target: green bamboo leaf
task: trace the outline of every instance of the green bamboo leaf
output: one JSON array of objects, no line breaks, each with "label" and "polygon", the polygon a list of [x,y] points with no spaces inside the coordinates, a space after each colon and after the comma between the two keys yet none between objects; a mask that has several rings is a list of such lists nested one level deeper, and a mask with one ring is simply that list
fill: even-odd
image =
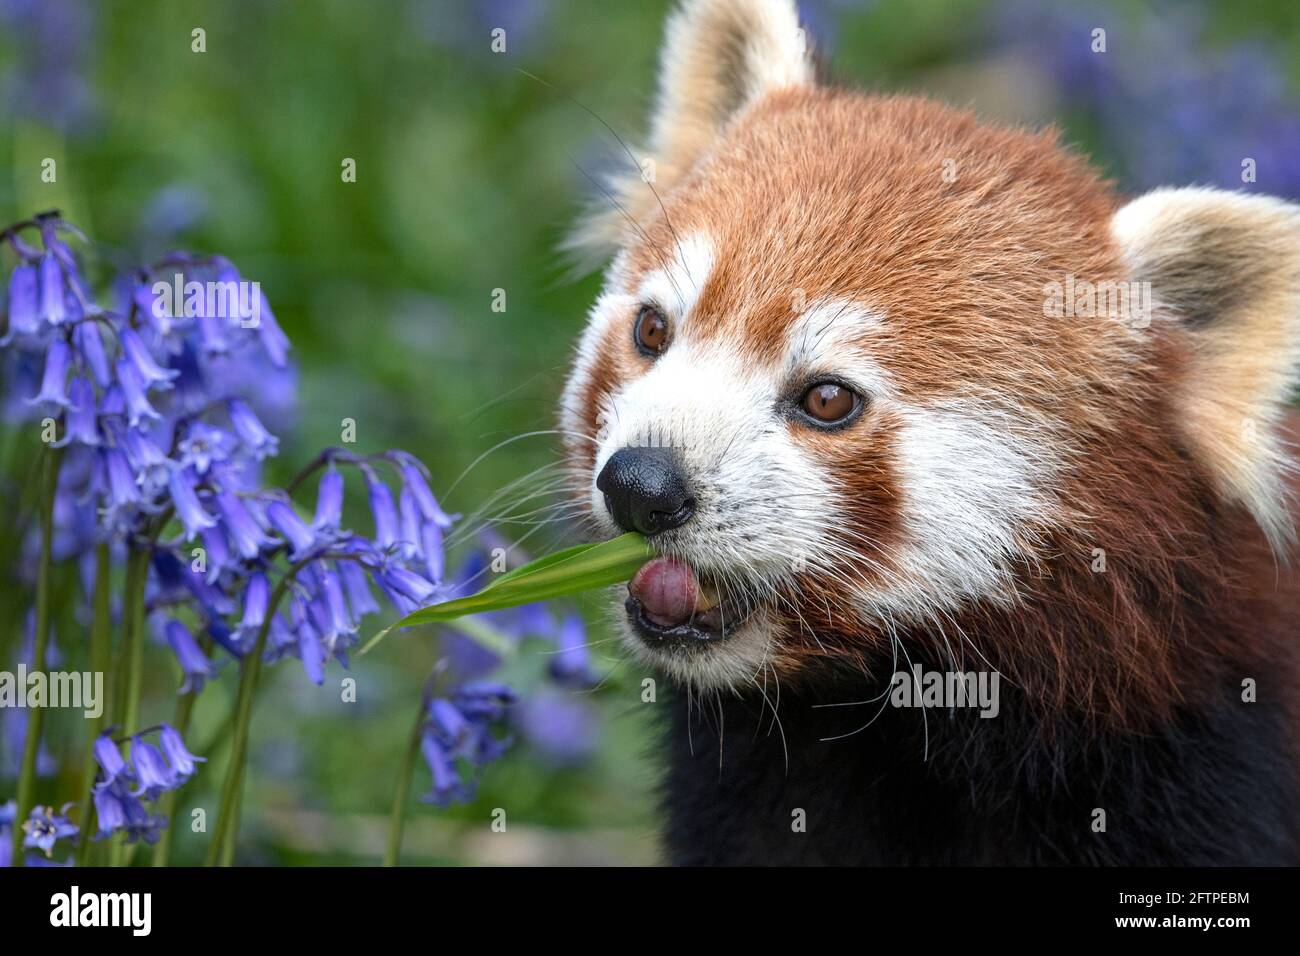
[{"label": "green bamboo leaf", "polygon": [[[489,590],[497,587],[503,583],[514,580],[525,574],[532,574],[545,569],[565,562],[577,556],[603,546],[614,542],[583,544],[571,547],[537,559],[498,576],[482,590]],[[613,539],[618,541],[623,539]]]},{"label": "green bamboo leaf", "polygon": [[392,630],[422,624],[452,621],[467,615],[502,609],[552,599],[627,581],[653,555],[644,537],[633,532],[595,545],[580,545],[538,559],[505,574],[476,594],[429,606],[413,612],[377,634],[359,651],[359,656],[368,652]]}]

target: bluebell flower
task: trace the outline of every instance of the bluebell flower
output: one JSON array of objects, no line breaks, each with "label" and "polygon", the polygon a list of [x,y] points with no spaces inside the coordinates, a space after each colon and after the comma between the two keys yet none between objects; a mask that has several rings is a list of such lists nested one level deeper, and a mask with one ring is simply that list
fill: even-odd
[{"label": "bluebell flower", "polygon": [[368,487],[369,501],[375,525],[374,541],[378,548],[385,550],[392,548],[399,536],[399,521],[391,493],[386,484],[377,478],[371,470],[367,469],[366,476]]},{"label": "bluebell flower", "polygon": [[174,789],[181,782],[160,751],[137,735],[131,739],[131,761],[140,785],[132,795],[137,797],[142,796],[150,800],[155,800],[164,792]]},{"label": "bluebell flower", "polygon": [[323,599],[330,615],[332,629],[339,635],[347,635],[356,631],[356,623],[350,614],[339,575],[325,562],[316,562],[313,568],[318,593]]},{"label": "bluebell flower", "polygon": [[123,832],[128,842],[136,842],[141,839],[150,844],[156,843],[166,821],[162,816],[150,813],[143,805],[139,799],[121,788],[96,786],[92,795],[99,826],[95,839],[105,839],[117,832]]},{"label": "bluebell flower", "polygon": [[136,332],[128,326],[123,325],[118,330],[118,335],[125,357],[131,364],[137,373],[138,378],[145,388],[170,388],[172,380],[180,374],[177,370],[161,368],[155,360]]},{"label": "bluebell flower", "polygon": [[224,533],[219,526],[204,529],[201,533],[201,539],[205,555],[206,570],[203,574],[204,581],[209,584],[217,583],[224,571],[236,567],[237,562],[230,552]]},{"label": "bluebell flower", "polygon": [[130,426],[135,429],[143,419],[160,420],[161,416],[151,404],[146,393],[146,386],[135,366],[125,358],[119,358],[115,364],[116,380],[126,404],[126,412]]},{"label": "bluebell flower", "polygon": [[56,812],[53,807],[39,806],[33,807],[28,819],[23,825],[24,835],[23,848],[41,850],[48,859],[52,854],[55,843],[61,839],[73,839],[79,834],[79,828],[68,819],[66,813],[71,804],[67,804],[61,810]]},{"label": "bluebell flower", "polygon": [[51,325],[61,325],[66,319],[65,289],[63,272],[58,260],[52,251],[46,251],[40,261],[40,283],[39,316],[45,322]]},{"label": "bluebell flower", "polygon": [[428,710],[432,727],[444,744],[448,753],[457,754],[470,743],[474,735],[474,729],[467,718],[451,701],[441,698],[435,698],[430,701]]},{"label": "bluebell flower", "polygon": [[102,472],[102,487],[96,489],[106,495],[105,511],[116,518],[131,513],[140,502],[140,489],[125,453],[117,448],[99,449],[98,459]]},{"label": "bluebell flower", "polygon": [[214,465],[229,461],[235,452],[237,445],[233,436],[225,430],[204,422],[192,422],[187,428],[184,436],[177,444],[180,465],[193,467],[196,474],[200,476],[206,476]]},{"label": "bluebell flower", "polygon": [[427,483],[422,466],[410,455],[398,452],[393,454],[398,459],[404,488],[409,489],[418,505],[425,520],[433,522],[445,530],[450,528],[454,522],[454,517],[445,513],[438,503]]},{"label": "bluebell flower", "polygon": [[234,630],[229,626],[221,615],[228,613],[234,609],[227,606],[226,610],[218,610],[214,604],[206,604],[202,607],[204,614],[204,629],[213,642],[225,650],[233,657],[240,659],[244,656],[247,650],[236,641]]},{"label": "bluebell flower", "polygon": [[103,391],[100,398],[99,413],[101,417],[110,418],[126,418],[126,402],[120,386],[115,382]]},{"label": "bluebell flower", "polygon": [[101,443],[97,425],[96,402],[92,384],[82,376],[76,374],[73,378],[69,391],[69,405],[66,417],[66,431],[64,437],[54,443],[54,447],[62,447],[74,442],[90,446],[95,446]]},{"label": "bluebell flower", "polygon": [[422,753],[431,773],[432,785],[430,792],[421,798],[426,802],[443,809],[455,802],[467,802],[473,798],[474,790],[473,786],[462,779],[455,767],[451,757],[444,748],[441,742],[431,735],[425,735],[421,742]]},{"label": "bluebell flower", "polygon": [[276,454],[278,450],[278,439],[267,430],[250,407],[243,400],[233,399],[228,404],[228,410],[233,427],[243,444],[259,459]]},{"label": "bluebell flower", "polygon": [[292,629],[298,640],[298,655],[310,680],[317,685],[323,684],[326,655],[319,635],[311,619],[309,603],[296,594],[290,601],[290,617]]},{"label": "bluebell flower", "polygon": [[[433,779],[432,791],[423,798],[443,808],[453,802],[473,799],[475,777],[485,766],[503,755],[512,742],[510,737],[497,738],[491,732],[492,725],[503,716],[505,707],[517,700],[513,690],[499,683],[470,683],[454,688],[448,697],[433,698],[428,704],[429,718],[422,733],[421,749]],[[469,773],[459,773],[456,764],[459,759]]]},{"label": "bluebell flower", "polygon": [[204,530],[214,527],[218,523],[216,519],[204,509],[196,493],[197,477],[192,468],[178,468],[171,472],[169,486],[172,502],[185,530],[186,540],[191,540]]},{"label": "bluebell flower", "polygon": [[241,647],[250,648],[266,619],[270,594],[270,583],[264,574],[257,572],[250,577],[244,591],[243,615],[236,633],[236,640]]},{"label": "bluebell flower", "polygon": [[88,368],[101,388],[107,388],[113,381],[112,370],[108,360],[98,322],[93,320],[88,320],[77,323],[73,330],[72,341],[77,353]]},{"label": "bluebell flower", "polygon": [[99,827],[96,838],[101,839],[111,836],[114,831],[127,825],[127,812],[118,796],[119,790],[106,786],[95,786],[92,795]]},{"label": "bluebell flower", "polygon": [[239,498],[229,492],[222,492],[216,496],[216,503],[227,533],[237,552],[246,559],[256,558],[262,548],[270,543]]},{"label": "bluebell flower", "polygon": [[474,740],[474,749],[471,758],[480,768],[503,757],[514,743],[514,738],[511,734],[498,738],[489,733],[484,729]]},{"label": "bluebell flower", "polygon": [[298,654],[298,640],[282,614],[275,614],[271,619],[268,631],[268,636],[263,657],[266,662],[273,663],[287,654]]},{"label": "bluebell flower", "polygon": [[338,628],[331,614],[323,595],[318,592],[305,599],[306,608],[322,657],[322,664],[336,655],[336,650],[340,649],[340,638],[346,645],[345,632]]},{"label": "bluebell flower", "polygon": [[181,339],[175,352],[169,355],[168,365],[179,373],[173,384],[173,390],[170,397],[173,409],[180,413],[192,415],[200,414],[209,406],[217,389],[212,380],[212,366],[203,366],[196,351],[188,340]]},{"label": "bluebell flower", "polygon": [[180,733],[174,727],[164,723],[161,727],[160,740],[163,751],[174,772],[182,783],[187,780],[195,773],[197,762],[206,762],[206,758],[196,756],[189,752]]},{"label": "bluebell flower", "polygon": [[169,471],[177,465],[162,450],[152,436],[147,432],[137,429],[120,429],[114,434],[126,452],[133,466],[139,470],[163,467]]},{"label": "bluebell flower", "polygon": [[269,503],[266,508],[266,515],[270,525],[283,536],[290,546],[289,560],[299,561],[310,552],[316,543],[315,537],[307,526],[297,515],[291,505],[277,500]]},{"label": "bluebell flower", "polygon": [[493,721],[500,719],[508,706],[518,702],[518,696],[512,688],[499,682],[483,681],[466,682],[458,688],[455,694],[456,705],[465,713],[480,718]]},{"label": "bluebell flower", "polygon": [[50,345],[46,355],[44,370],[40,390],[37,395],[27,400],[28,404],[35,405],[51,404],[61,407],[68,407],[69,401],[66,390],[71,351],[67,342],[61,338],[56,338]]},{"label": "bluebell flower", "polygon": [[[235,606],[233,600],[220,589],[208,583],[203,574],[196,572],[188,561],[182,563],[170,549],[160,547],[153,550],[152,561],[157,587],[157,596],[167,602],[184,603],[187,595],[195,599],[208,618],[233,613]],[[166,641],[165,620],[160,620],[158,624],[162,640]]]},{"label": "bluebell flower", "polygon": [[422,522],[420,513],[413,494],[408,486],[403,486],[399,495],[399,522],[400,530],[399,553],[404,560],[409,562],[420,557],[423,543]]},{"label": "bluebell flower", "polygon": [[134,773],[122,756],[119,749],[110,732],[105,732],[97,737],[93,746],[93,755],[101,770],[101,785],[108,788],[117,785],[124,786],[135,782]]},{"label": "bluebell flower", "polygon": [[[235,639],[235,633],[222,615],[230,613],[230,606],[226,605],[226,610],[217,610],[216,606],[208,604],[200,607],[203,612],[203,629],[216,645],[236,659],[242,659],[247,649],[239,645]],[[215,664],[212,670],[216,670]]]},{"label": "bluebell flower", "polygon": [[[331,656],[345,664],[361,618],[380,611],[371,587],[376,582],[402,611],[425,604],[439,591],[443,568],[443,532],[454,520],[437,505],[420,462],[400,451],[383,454],[401,470],[400,505],[366,458],[333,449],[321,479],[313,521],[306,525],[286,494],[263,485],[260,462],[279,451],[272,427],[285,416],[296,382],[287,361],[289,345],[263,296],[256,337],[201,310],[173,317],[151,280],[167,271],[238,278],[228,261],[171,254],[158,265],[119,278],[115,311],[101,311],[57,231],[67,227],[48,216],[5,233],[20,262],[9,282],[5,344],[22,337],[22,347],[0,353],[6,387],[0,394],[10,414],[24,397],[64,410],[62,445],[67,447],[55,497],[55,557],[77,562],[88,598],[94,588],[94,543],[108,539],[115,562],[122,562],[124,537],[152,531],[147,520],[173,514],[184,534],[152,539],[144,594],[150,625],[175,655],[184,676],[182,691],[199,691],[216,669],[195,638],[200,633],[238,658],[249,652],[261,627],[267,627],[266,661],[297,655],[311,681],[320,684]],[[193,772],[196,762],[174,729],[163,727],[160,744],[135,737],[129,763],[108,735],[95,742],[96,759],[104,766],[93,791],[102,835],[122,831],[131,839],[155,839],[162,821],[142,805]],[[501,704],[472,696],[449,696],[437,731],[430,721],[429,735],[441,734],[472,771],[508,745],[487,731]],[[338,463],[359,467],[368,484],[376,528],[372,539],[342,530],[345,485]],[[286,542],[289,562],[320,558],[300,571],[285,610],[272,615],[270,568],[280,562],[280,538]],[[473,790],[453,769],[439,792],[467,795]],[[44,251],[27,246],[18,233],[40,226]],[[196,569],[186,545],[201,538],[207,565]],[[30,554],[40,535],[27,534],[21,547]],[[16,721],[4,714],[6,734]],[[24,404],[20,421],[34,416]]]},{"label": "bluebell flower", "polygon": [[234,613],[237,605],[234,599],[228,595],[222,587],[207,582],[205,575],[195,571],[188,561],[180,564],[180,578],[183,585],[197,600],[200,607],[209,618]]},{"label": "bluebell flower", "polygon": [[318,489],[316,509],[312,527],[318,532],[338,532],[341,524],[344,488],[344,478],[331,464],[322,475]]},{"label": "bluebell flower", "polygon": [[143,499],[151,501],[159,498],[169,487],[175,465],[162,451],[148,434],[137,429],[115,429],[115,437],[125,452],[132,467],[136,472]]},{"label": "bluebell flower", "polygon": [[68,246],[60,237],[60,229],[60,225],[48,216],[41,216],[41,229],[42,242],[47,250],[52,253],[61,264],[69,282],[77,279],[77,264],[74,256]]},{"label": "bluebell flower", "polygon": [[212,676],[212,663],[185,626],[179,621],[169,620],[165,628],[165,638],[175,654],[183,672],[183,682],[178,692],[183,693],[201,690],[206,680]]},{"label": "bluebell flower", "polygon": [[436,591],[436,586],[416,573],[398,565],[391,565],[376,569],[375,576],[394,605],[404,613],[408,613],[428,603]]},{"label": "bluebell flower", "polygon": [[339,573],[353,617],[358,620],[370,614],[377,613],[380,609],[371,592],[367,575],[356,562],[349,560],[339,561]]},{"label": "bluebell flower", "polygon": [[0,346],[5,346],[19,336],[33,336],[39,332],[39,322],[37,272],[34,266],[24,263],[15,268],[10,277],[8,287],[8,327],[3,338],[0,338]]}]

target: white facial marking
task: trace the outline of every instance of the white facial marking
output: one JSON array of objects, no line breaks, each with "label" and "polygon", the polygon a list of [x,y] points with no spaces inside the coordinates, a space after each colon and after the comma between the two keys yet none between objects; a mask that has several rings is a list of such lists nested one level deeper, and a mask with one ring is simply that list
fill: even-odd
[{"label": "white facial marking", "polygon": [[1012,413],[972,401],[953,400],[943,405],[898,406],[903,424],[897,435],[896,454],[903,492],[901,510],[905,540],[895,561],[899,574],[881,586],[860,589],[859,599],[868,618],[934,621],[942,614],[978,599],[1011,600],[1014,565],[1029,559],[1037,529],[1057,508],[1049,489],[1059,462],[1031,437]]},{"label": "white facial marking", "polygon": [[713,248],[708,239],[700,235],[690,235],[666,249],[662,266],[646,274],[638,285],[637,296],[641,303],[653,304],[664,310],[674,323],[684,323],[691,312],[712,271],[713,261]]},{"label": "white facial marking", "polygon": [[788,376],[812,376],[829,373],[848,380],[866,397],[873,400],[892,394],[887,375],[874,358],[871,335],[884,321],[881,315],[865,304],[848,299],[836,299],[816,301],[793,321],[787,333],[785,372]]}]

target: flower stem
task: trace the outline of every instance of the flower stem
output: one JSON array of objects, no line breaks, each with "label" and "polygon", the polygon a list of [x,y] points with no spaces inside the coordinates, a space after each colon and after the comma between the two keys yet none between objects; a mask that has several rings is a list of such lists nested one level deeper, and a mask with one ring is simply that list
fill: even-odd
[{"label": "flower stem", "polygon": [[234,802],[232,814],[232,824],[227,830],[220,851],[219,865],[223,867],[230,867],[233,863],[237,839],[238,823],[241,817],[244,792],[244,781],[246,773],[246,760],[239,770],[239,777],[236,783]]},{"label": "flower stem", "polygon": [[[115,714],[120,714],[118,722],[126,734],[135,733],[139,724],[140,697],[143,680],[144,634],[144,596],[148,575],[148,566],[151,544],[131,551],[127,562],[124,601],[125,635],[118,666],[125,666],[125,690],[122,701],[116,701]],[[111,855],[112,866],[122,865],[125,860],[125,845],[120,839],[113,844]]]},{"label": "flower stem", "polygon": [[[51,628],[50,597],[54,508],[59,470],[63,452],[47,446],[44,456],[43,497],[41,504],[41,550],[38,567],[36,595],[36,628],[31,668],[33,672],[44,672]],[[44,708],[32,708],[29,712],[17,793],[17,810],[12,829],[13,848],[12,865],[23,866],[23,823],[28,817],[32,807],[36,781],[38,756],[43,726]]]},{"label": "flower stem", "polygon": [[217,822],[205,859],[205,866],[228,865],[232,858],[238,826],[239,795],[243,782],[243,769],[247,755],[253,696],[260,674],[263,652],[273,618],[300,565],[295,565],[279,581],[269,601],[265,616],[253,646],[242,660],[230,755],[223,781]]},{"label": "flower stem", "polygon": [[403,834],[406,809],[414,766],[419,750],[427,713],[426,703],[422,697],[411,731],[397,780],[390,820],[389,835],[383,861],[383,866],[394,867],[398,865]]},{"label": "flower stem", "polygon": [[[108,542],[101,542],[96,547],[95,582],[92,603],[92,624],[90,634],[90,664],[92,675],[107,675],[110,666],[111,642],[111,560]],[[83,795],[78,821],[81,830],[76,855],[76,865],[83,868],[88,862],[91,849],[92,818],[94,814],[92,793],[96,771],[94,742],[102,731],[108,712],[108,701],[103,701],[100,715],[91,722],[89,739],[83,762],[82,785]]]}]

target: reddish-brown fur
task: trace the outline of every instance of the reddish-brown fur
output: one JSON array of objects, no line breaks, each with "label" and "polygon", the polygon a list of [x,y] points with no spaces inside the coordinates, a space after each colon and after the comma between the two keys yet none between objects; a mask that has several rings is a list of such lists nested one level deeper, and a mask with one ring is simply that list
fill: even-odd
[{"label": "reddish-brown fur", "polygon": [[[1127,277],[1108,227],[1119,198],[1081,159],[1059,146],[1054,136],[981,127],[971,115],[918,99],[869,97],[834,89],[791,89],[771,94],[740,116],[651,216],[627,263],[633,277],[663,265],[679,236],[704,232],[714,244],[714,267],[694,309],[693,335],[727,337],[758,364],[778,361],[797,289],[806,302],[826,297],[860,299],[885,317],[863,342],[906,400],[920,404],[954,395],[1000,403],[1071,449],[1054,491],[1065,509],[1026,531],[1026,562],[1017,570],[1019,598],[1011,608],[988,602],[942,618],[946,626],[914,629],[912,638],[949,646],[965,668],[986,659],[1045,713],[1067,709],[1107,726],[1137,728],[1167,718],[1174,709],[1254,677],[1264,693],[1289,694],[1296,685],[1292,642],[1281,639],[1300,610],[1294,574],[1278,561],[1245,509],[1224,503],[1179,434],[1174,397],[1189,345],[1174,323],[1136,337],[1109,317],[1044,317],[1043,286],[1068,274],[1092,281]],[[901,496],[889,417],[869,409],[865,426],[829,435],[791,426],[847,496],[845,560],[855,578],[870,582],[873,570],[850,556],[864,538],[880,543],[872,558],[887,563],[900,533]],[[793,680],[824,663],[866,669],[889,659],[889,637],[850,618],[839,585],[809,574],[787,591],[798,611],[788,617],[776,665]],[[604,397],[648,366],[617,322],[605,336],[583,402],[591,435]],[[589,482],[593,450],[586,443],[574,447],[575,470]],[[1106,551],[1106,572],[1092,570],[1095,548]]]}]

